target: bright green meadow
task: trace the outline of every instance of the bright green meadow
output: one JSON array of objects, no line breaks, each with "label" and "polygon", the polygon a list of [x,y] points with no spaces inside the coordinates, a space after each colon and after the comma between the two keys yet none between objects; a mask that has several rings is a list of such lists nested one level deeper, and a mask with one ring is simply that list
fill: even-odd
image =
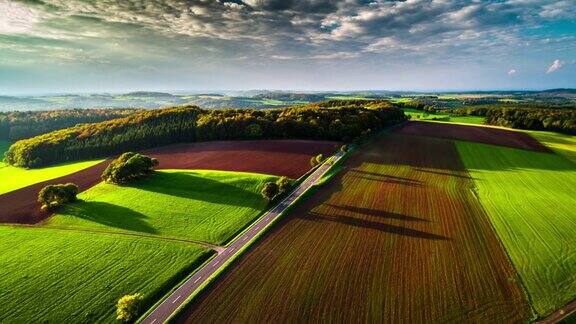
[{"label": "bright green meadow", "polygon": [[42,228],[31,228],[0,226],[0,248],[2,255],[0,264],[0,323],[74,323],[115,322],[115,304],[122,295],[138,292],[144,294],[144,309],[148,308],[167,292],[178,282],[205,261],[213,252],[188,243],[176,242],[125,235],[110,235]]},{"label": "bright green meadow", "polygon": [[[26,187],[40,182],[49,180],[64,176],[84,169],[94,165],[102,161],[103,160],[97,160],[93,161],[88,161],[65,164],[38,169],[27,169],[10,166],[0,161],[0,194],[2,194]],[[4,154],[9,148],[11,143],[6,141],[0,141],[0,155],[3,159]]]},{"label": "bright green meadow", "polygon": [[539,316],[544,316],[576,298],[576,165],[566,158],[560,155],[467,142],[457,142],[457,147],[464,163],[475,183],[479,198],[513,262],[528,292],[534,308]]},{"label": "bright green meadow", "polygon": [[259,174],[235,172],[195,170],[161,170],[128,186],[120,186],[104,183],[99,184],[79,195],[80,202],[72,204],[62,209],[47,222],[47,226],[100,229],[112,231],[128,231],[179,238],[221,245],[226,243],[245,227],[257,218],[267,207],[267,201],[260,196],[260,188],[265,181],[275,181],[278,177]]}]

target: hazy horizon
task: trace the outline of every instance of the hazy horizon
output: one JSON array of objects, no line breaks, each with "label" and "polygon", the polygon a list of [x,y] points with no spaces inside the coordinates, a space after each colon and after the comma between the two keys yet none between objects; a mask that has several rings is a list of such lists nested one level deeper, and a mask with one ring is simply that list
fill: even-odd
[{"label": "hazy horizon", "polygon": [[64,0],[21,1],[0,0],[0,94],[12,95],[63,93],[118,93],[134,91],[208,91],[264,89],[282,89],[296,91],[361,91],[365,89],[384,89],[393,91],[442,92],[529,90],[576,87],[576,7],[571,0],[553,1],[533,0],[477,1],[410,0],[406,1],[326,0],[206,0],[202,1],[158,0],[145,2]]}]

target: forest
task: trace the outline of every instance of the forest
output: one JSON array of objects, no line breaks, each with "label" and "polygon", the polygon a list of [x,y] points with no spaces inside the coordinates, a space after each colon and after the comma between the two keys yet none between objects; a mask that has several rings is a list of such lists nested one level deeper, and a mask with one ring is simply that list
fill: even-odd
[{"label": "forest", "polygon": [[110,156],[124,152],[161,146],[174,143],[228,139],[304,138],[334,140],[348,142],[365,136],[384,127],[406,121],[407,117],[401,110],[387,103],[371,101],[365,105],[346,106],[343,102],[341,107],[335,102],[279,109],[263,110],[244,109],[204,110],[194,106],[190,106],[144,111],[125,117],[93,124],[87,124],[59,130],[32,138],[21,140],[12,145],[5,156],[5,162],[15,166],[34,168],[64,162]]},{"label": "forest", "polygon": [[576,134],[576,109],[571,109],[567,108],[561,109],[539,108],[509,107],[480,106],[475,107],[452,109],[446,109],[440,111],[460,116],[482,116],[486,117],[485,124],[490,125],[532,130],[546,130],[569,134]]},{"label": "forest", "polygon": [[65,110],[43,111],[27,111],[21,112],[17,111],[0,113],[0,140],[5,140],[14,141],[32,137],[52,131],[86,123],[94,123],[127,116],[136,112],[136,109],[69,109]]}]

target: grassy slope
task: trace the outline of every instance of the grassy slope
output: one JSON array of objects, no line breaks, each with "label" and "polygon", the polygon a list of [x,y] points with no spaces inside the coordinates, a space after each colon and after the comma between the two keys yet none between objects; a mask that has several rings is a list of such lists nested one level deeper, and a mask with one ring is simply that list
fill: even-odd
[{"label": "grassy slope", "polygon": [[538,131],[525,131],[542,143],[549,147],[558,153],[565,156],[573,162],[576,163],[576,136],[552,132]]},{"label": "grassy slope", "polygon": [[0,322],[38,322],[71,323],[104,321],[113,323],[116,300],[124,294],[139,292],[145,294],[147,307],[151,305],[185,275],[194,269],[212,253],[191,244],[117,235],[107,235],[39,228],[16,228],[1,226],[0,231],[0,248],[2,252],[0,262]]},{"label": "grassy slope", "polygon": [[458,142],[457,146],[464,163],[475,180],[480,199],[523,280],[538,314],[545,315],[576,297],[576,165],[558,155],[465,142]]},{"label": "grassy slope", "polygon": [[448,122],[481,125],[484,123],[484,117],[476,116],[452,116],[448,114],[443,114],[439,113],[435,114],[427,114],[422,111],[414,109],[405,108],[403,110],[406,115],[410,115],[412,118],[412,120],[422,120],[440,122]]},{"label": "grassy slope", "polygon": [[[0,194],[6,193],[12,191],[31,185],[44,181],[53,179],[73,173],[89,167],[96,164],[102,160],[98,160],[96,161],[87,161],[67,164],[38,169],[27,169],[12,167],[0,161]],[[0,158],[3,158],[5,150],[7,151],[11,143],[6,141],[0,141]]]},{"label": "grassy slope", "polygon": [[469,189],[472,184],[460,162],[454,145],[450,141],[414,136],[391,135],[360,150],[346,162],[343,173],[280,221],[262,241],[238,261],[192,308],[185,316],[189,322],[373,322],[382,321],[416,323],[469,321],[476,322],[518,322],[531,316],[521,288],[515,283],[516,275],[477,200]]},{"label": "grassy slope", "polygon": [[267,203],[261,196],[259,191],[263,182],[277,179],[274,176],[235,172],[213,171],[161,170],[148,178],[139,181],[130,186],[119,186],[102,183],[79,195],[83,201],[70,205],[48,220],[47,225],[89,228],[105,228],[109,230],[135,231],[208,242],[215,244],[224,244],[266,209]]}]

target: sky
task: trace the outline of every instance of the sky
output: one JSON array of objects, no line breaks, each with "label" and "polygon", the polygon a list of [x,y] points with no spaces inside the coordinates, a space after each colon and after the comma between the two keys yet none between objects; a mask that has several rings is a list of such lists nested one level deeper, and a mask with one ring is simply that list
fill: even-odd
[{"label": "sky", "polygon": [[0,94],[66,93],[83,92],[118,92],[138,90],[173,91],[198,91],[266,89],[312,91],[381,89],[423,91],[576,88],[576,0],[504,0],[494,1],[420,0],[393,1],[387,0],[114,0],[0,0]]}]

